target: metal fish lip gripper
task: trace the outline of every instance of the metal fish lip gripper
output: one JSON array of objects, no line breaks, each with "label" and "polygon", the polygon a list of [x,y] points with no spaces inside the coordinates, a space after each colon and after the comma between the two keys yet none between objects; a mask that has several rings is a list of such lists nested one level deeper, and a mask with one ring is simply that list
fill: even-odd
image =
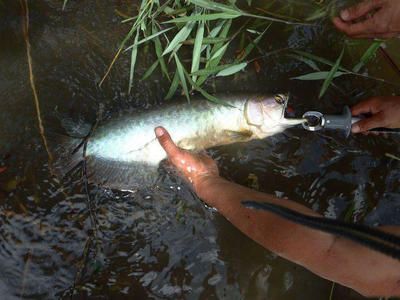
[{"label": "metal fish lip gripper", "polygon": [[[316,111],[309,111],[303,114],[303,118],[306,120],[302,124],[303,128],[309,131],[318,131],[327,129],[343,131],[345,137],[349,137],[351,133],[351,129],[353,124],[365,118],[362,117],[352,117],[350,108],[347,106],[345,106],[342,114],[334,115],[326,115],[320,112]],[[370,132],[381,133],[395,133],[400,134],[400,129],[378,128],[374,129],[370,130]]]}]

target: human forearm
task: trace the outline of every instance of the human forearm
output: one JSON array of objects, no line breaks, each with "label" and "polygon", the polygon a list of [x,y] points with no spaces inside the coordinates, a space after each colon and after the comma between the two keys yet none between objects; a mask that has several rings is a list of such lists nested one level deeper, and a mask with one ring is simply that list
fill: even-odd
[{"label": "human forearm", "polygon": [[201,183],[196,189],[200,198],[210,205],[214,207],[234,225],[251,238],[266,248],[287,258],[299,262],[304,265],[317,258],[318,254],[328,249],[333,242],[333,236],[298,225],[271,213],[247,209],[242,205],[242,201],[247,200],[253,200],[278,204],[308,215],[320,216],[310,209],[295,202],[289,200],[276,198],[272,195],[267,194],[256,191],[234,183],[220,177],[215,176],[208,178]]},{"label": "human forearm", "polygon": [[[286,220],[271,213],[246,209],[242,204],[242,200],[255,200],[259,202],[268,202],[277,204],[307,215],[318,216],[315,212],[290,200],[280,199],[273,196],[255,191],[228,181],[220,177],[213,176],[203,181],[197,188],[199,196],[208,204],[214,207],[234,225],[251,238],[266,248],[280,255],[305,267],[323,277],[353,288],[366,295],[381,296],[399,295],[400,291],[396,283],[400,280],[399,262],[381,254],[348,240],[298,225]],[[374,272],[369,271],[373,265]]]},{"label": "human forearm", "polygon": [[207,156],[195,154],[178,148],[164,129],[159,127],[155,130],[157,137],[168,156],[169,160],[192,185],[199,196],[209,205],[214,207],[234,225],[251,238],[266,248],[280,255],[305,267],[321,276],[353,288],[366,295],[400,295],[400,290],[398,284],[400,280],[400,262],[382,254],[345,239],[299,225],[269,212],[249,209],[242,205],[243,200],[255,200],[259,202],[268,202],[289,208],[303,214],[318,216],[316,213],[306,207],[289,200],[279,199],[271,195],[261,193],[228,181],[220,177],[215,162]]}]

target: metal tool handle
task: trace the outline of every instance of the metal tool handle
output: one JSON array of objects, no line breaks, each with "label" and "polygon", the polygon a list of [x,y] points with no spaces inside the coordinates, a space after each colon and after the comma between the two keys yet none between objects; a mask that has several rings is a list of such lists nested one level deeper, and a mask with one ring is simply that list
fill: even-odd
[{"label": "metal tool handle", "polygon": [[345,134],[346,137],[350,136],[352,124],[352,117],[350,109],[348,106],[345,106],[342,115],[324,115],[324,122],[323,126],[325,129],[329,129],[342,130]]},{"label": "metal tool handle", "polygon": [[[330,129],[343,131],[347,138],[351,132],[352,124],[364,119],[362,116],[358,117],[352,117],[350,108],[347,106],[345,106],[342,115],[325,115],[319,112],[315,111],[310,111],[306,112],[303,116],[307,121],[302,124],[304,129],[311,131],[317,131],[325,129]],[[392,134],[395,133],[400,134],[400,129],[379,128],[375,128],[368,131],[370,132],[383,133],[388,133]]]}]

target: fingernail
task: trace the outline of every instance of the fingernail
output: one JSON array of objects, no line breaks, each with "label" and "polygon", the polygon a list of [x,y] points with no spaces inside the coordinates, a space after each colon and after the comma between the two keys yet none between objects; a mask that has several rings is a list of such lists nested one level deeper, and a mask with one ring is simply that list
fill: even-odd
[{"label": "fingernail", "polygon": [[155,129],[155,132],[157,137],[161,137],[164,133],[164,130],[162,128],[158,127]]},{"label": "fingernail", "polygon": [[340,15],[342,19],[342,20],[347,21],[349,20],[350,16],[349,12],[346,10],[342,10],[344,11],[341,11]]},{"label": "fingernail", "polygon": [[352,133],[359,133],[360,132],[360,128],[359,125],[353,125],[352,128]]}]

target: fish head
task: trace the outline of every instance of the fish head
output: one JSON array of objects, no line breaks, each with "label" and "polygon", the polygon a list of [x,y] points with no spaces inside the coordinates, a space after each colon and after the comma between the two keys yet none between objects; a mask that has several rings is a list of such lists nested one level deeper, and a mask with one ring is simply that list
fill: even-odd
[{"label": "fish head", "polygon": [[255,96],[247,100],[244,112],[246,122],[253,134],[258,138],[263,138],[281,132],[287,128],[302,123],[297,120],[285,119],[285,112],[289,97],[285,94],[277,94],[272,96]]}]

